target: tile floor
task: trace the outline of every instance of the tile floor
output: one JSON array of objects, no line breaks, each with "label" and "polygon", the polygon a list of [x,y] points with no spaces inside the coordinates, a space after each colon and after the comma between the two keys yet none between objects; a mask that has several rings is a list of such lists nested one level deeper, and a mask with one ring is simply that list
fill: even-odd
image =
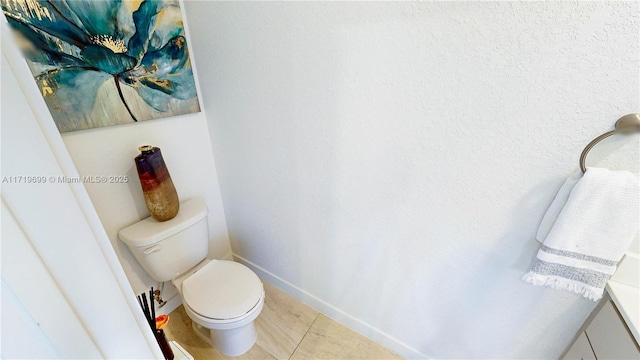
[{"label": "tile floor", "polygon": [[338,323],[273,286],[263,281],[266,295],[265,305],[260,315],[256,320],[258,339],[255,345],[245,354],[234,358],[221,355],[194,334],[191,325],[191,321],[182,306],[170,313],[170,320],[165,329],[168,340],[175,340],[189,352],[196,360],[213,359],[318,359],[402,359],[397,355],[376,343]]}]

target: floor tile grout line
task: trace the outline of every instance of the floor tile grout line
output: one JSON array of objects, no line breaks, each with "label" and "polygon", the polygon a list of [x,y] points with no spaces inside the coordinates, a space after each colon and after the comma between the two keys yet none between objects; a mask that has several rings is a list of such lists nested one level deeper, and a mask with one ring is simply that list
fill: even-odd
[{"label": "floor tile grout line", "polygon": [[257,344],[257,343],[253,346],[258,346],[260,348],[272,357],[272,360],[278,360],[277,356],[276,356],[269,351],[263,347]]},{"label": "floor tile grout line", "polygon": [[296,351],[302,342],[303,342],[307,335],[310,330],[316,322],[322,313],[318,312],[314,320],[305,333],[294,349],[291,354],[288,358],[290,360],[293,355]]}]

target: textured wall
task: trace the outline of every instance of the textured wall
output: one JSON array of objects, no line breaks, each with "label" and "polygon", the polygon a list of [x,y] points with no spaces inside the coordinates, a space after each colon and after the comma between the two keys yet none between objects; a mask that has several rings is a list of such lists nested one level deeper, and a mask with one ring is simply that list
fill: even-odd
[{"label": "textured wall", "polygon": [[[202,94],[209,121],[233,252],[340,311],[343,321],[406,356],[421,355],[438,358],[554,358],[563,351],[595,304],[571,294],[531,286],[520,281],[538,248],[534,236],[539,220],[566,176],[577,169],[578,156],[588,141],[611,127],[620,114],[639,111],[638,28],[638,3],[360,3],[186,2],[185,7],[193,32],[193,50],[201,68]],[[612,138],[591,153],[589,164],[638,170],[638,142]]]}]

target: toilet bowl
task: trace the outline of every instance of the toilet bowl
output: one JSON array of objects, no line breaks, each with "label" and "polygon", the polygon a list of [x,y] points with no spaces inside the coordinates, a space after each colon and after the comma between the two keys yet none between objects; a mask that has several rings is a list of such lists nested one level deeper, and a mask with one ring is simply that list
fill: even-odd
[{"label": "toilet bowl", "polygon": [[231,261],[207,259],[197,266],[194,270],[172,281],[173,285],[177,288],[182,300],[185,311],[192,321],[192,326],[196,335],[223,354],[229,356],[238,356],[249,350],[258,338],[254,322],[260,313],[264,305],[265,294],[260,280],[257,275],[244,265]]},{"label": "toilet bowl", "polygon": [[206,205],[202,199],[196,198],[182,203],[178,214],[172,219],[161,223],[150,217],[120,230],[119,237],[128,247],[138,261],[152,278],[159,282],[171,281],[180,294],[187,315],[192,319],[194,333],[221,353],[228,356],[238,356],[249,350],[258,338],[254,322],[263,308],[265,295],[262,283],[256,274],[244,265],[232,261],[222,260],[211,260],[206,257],[209,249],[209,245]]}]

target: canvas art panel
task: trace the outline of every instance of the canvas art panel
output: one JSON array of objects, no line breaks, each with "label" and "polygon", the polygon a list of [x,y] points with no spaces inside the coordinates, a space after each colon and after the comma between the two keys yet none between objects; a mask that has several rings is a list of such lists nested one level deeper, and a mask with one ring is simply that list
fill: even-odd
[{"label": "canvas art panel", "polygon": [[181,9],[177,0],[0,0],[5,17],[14,31],[16,40],[24,55],[35,80],[60,132],[66,132],[154,119],[200,111],[187,43]]}]

